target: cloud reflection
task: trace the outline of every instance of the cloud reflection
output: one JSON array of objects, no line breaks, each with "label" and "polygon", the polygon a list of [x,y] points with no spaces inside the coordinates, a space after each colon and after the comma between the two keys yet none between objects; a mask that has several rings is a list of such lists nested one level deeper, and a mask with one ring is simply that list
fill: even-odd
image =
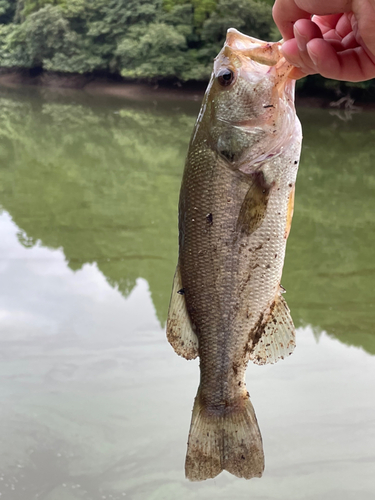
[{"label": "cloud reflection", "polygon": [[271,499],[300,499],[300,490],[311,491],[311,500],[330,490],[333,499],[340,499],[348,489],[355,489],[362,498],[373,489],[373,453],[375,436],[371,433],[375,403],[369,395],[375,391],[375,358],[359,348],[346,346],[323,332],[316,338],[311,327],[299,328],[297,332],[297,348],[291,357],[275,365],[261,367],[249,364],[247,382],[263,435],[267,464],[264,477],[248,486],[247,482],[235,481],[225,473],[207,486],[192,485],[184,479],[183,466],[188,426],[198,378],[198,362],[188,362],[176,356],[167,342],[158,321],[146,281],[140,278],[127,298],[109,284],[96,264],[87,264],[77,271],[69,269],[62,250],[50,250],[37,243],[32,249],[23,247],[17,238],[18,229],[5,212],[0,218],[0,261],[3,268],[1,284],[0,346],[1,406],[2,423],[0,467],[2,499],[19,500],[38,494],[46,500],[61,498],[77,499],[124,498],[124,494],[140,500],[145,498],[226,499],[233,494],[240,498],[251,491],[253,498],[264,496]]}]

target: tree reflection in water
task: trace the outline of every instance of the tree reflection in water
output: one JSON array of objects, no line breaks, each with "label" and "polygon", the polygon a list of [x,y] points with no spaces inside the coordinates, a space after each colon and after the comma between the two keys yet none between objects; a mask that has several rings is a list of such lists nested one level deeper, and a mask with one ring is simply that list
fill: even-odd
[{"label": "tree reflection in water", "polygon": [[[177,207],[179,186],[187,147],[199,105],[173,102],[133,104],[108,98],[91,98],[78,92],[66,96],[33,89],[28,93],[2,89],[0,96],[0,203],[20,229],[19,242],[26,247],[32,247],[37,241],[49,248],[61,248],[71,269],[78,270],[86,263],[95,262],[110,284],[127,297],[139,276],[147,280],[160,323],[165,322],[177,252]],[[375,300],[373,252],[375,240],[375,174],[373,168],[375,157],[373,115],[369,113],[356,114],[351,122],[344,123],[323,110],[304,110],[299,113],[304,129],[303,155],[297,183],[295,213],[287,250],[283,281],[296,327],[310,324],[319,332],[324,330],[346,343],[360,346],[375,355],[375,310],[373,306]]]}]

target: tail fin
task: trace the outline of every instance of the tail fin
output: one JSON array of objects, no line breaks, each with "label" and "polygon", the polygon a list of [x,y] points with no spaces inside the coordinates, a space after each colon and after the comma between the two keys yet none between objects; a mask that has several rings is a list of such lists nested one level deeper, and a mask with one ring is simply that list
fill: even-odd
[{"label": "tail fin", "polygon": [[194,405],[188,443],[188,447],[185,465],[185,473],[187,478],[192,481],[200,481],[215,477],[224,469],[238,477],[249,479],[253,477],[261,477],[264,469],[264,457],[262,439],[253,407],[249,399],[246,400],[244,406],[240,409],[225,412],[221,415],[210,415],[200,403],[198,392]]}]

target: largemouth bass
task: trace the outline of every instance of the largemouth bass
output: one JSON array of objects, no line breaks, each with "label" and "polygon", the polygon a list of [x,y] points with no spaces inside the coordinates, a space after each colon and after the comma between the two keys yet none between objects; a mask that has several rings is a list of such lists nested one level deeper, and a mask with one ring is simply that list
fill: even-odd
[{"label": "largemouth bass", "polygon": [[279,53],[280,43],[268,43],[251,38],[230,28],[223,48],[215,60],[212,74],[190,143],[181,189],[179,207],[179,260],[174,281],[167,325],[168,340],[178,354],[188,359],[200,358],[200,383],[193,410],[185,468],[186,476],[191,480],[202,480],[214,477],[224,469],[239,477],[260,477],[264,469],[264,457],[261,435],[245,383],[245,372],[249,359],[258,364],[273,363],[291,354],[295,345],[295,331],[288,307],[282,295],[283,289],[280,284],[286,244],[293,212],[294,189],[301,147],[301,127],[294,108],[294,81],[287,78],[292,68]]}]

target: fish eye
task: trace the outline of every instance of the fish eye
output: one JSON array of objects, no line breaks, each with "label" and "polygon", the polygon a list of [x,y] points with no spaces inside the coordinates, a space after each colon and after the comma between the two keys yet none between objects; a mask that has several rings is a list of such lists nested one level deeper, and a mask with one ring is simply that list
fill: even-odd
[{"label": "fish eye", "polygon": [[231,85],[234,81],[235,80],[235,76],[233,71],[227,68],[226,68],[222,70],[221,70],[218,75],[217,77],[218,81],[221,86],[227,86]]}]

